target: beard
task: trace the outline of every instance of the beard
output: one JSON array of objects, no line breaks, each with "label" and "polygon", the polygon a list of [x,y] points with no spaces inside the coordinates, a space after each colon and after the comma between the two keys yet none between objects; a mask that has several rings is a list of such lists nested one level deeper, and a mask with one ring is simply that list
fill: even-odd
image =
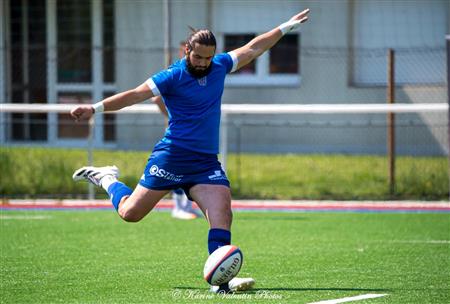
[{"label": "beard", "polygon": [[212,64],[211,64],[206,68],[200,68],[193,66],[188,55],[186,58],[187,68],[190,74],[195,78],[201,78],[208,75],[209,74],[211,70]]}]

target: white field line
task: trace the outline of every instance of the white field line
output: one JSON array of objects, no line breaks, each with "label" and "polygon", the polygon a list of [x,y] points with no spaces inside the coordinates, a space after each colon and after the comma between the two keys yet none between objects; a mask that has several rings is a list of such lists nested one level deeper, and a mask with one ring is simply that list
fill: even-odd
[{"label": "white field line", "polygon": [[450,244],[450,240],[391,240],[393,241],[388,241],[388,243],[399,243],[416,244]]},{"label": "white field line", "polygon": [[31,216],[19,215],[0,215],[0,220],[42,220],[51,219],[51,217],[49,216],[41,216],[37,215],[35,216],[29,215]]},{"label": "white field line", "polygon": [[348,302],[361,300],[375,298],[387,296],[389,294],[366,294],[364,295],[357,296],[351,297],[347,297],[339,299],[326,300],[317,302],[312,302],[307,304],[332,304],[343,303]]}]

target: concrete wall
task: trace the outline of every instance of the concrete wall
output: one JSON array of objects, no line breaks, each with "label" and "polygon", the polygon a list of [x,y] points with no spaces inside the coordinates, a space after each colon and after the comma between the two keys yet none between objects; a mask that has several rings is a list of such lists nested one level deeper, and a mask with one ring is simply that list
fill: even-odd
[{"label": "concrete wall", "polygon": [[[176,59],[178,43],[188,35],[187,25],[199,28],[210,27],[215,33],[219,47],[223,44],[223,33],[262,33],[274,27],[306,7],[311,8],[310,20],[302,27],[300,60],[301,78],[299,85],[284,86],[270,85],[260,86],[241,84],[226,87],[223,97],[223,103],[383,103],[386,99],[386,88],[382,85],[368,85],[355,82],[355,56],[352,46],[362,47],[361,41],[355,38],[355,23],[361,22],[354,14],[358,12],[355,1],[215,1],[172,1],[172,37],[173,55]],[[237,115],[230,118],[229,149],[253,152],[298,152],[385,153],[385,117],[378,115],[304,115],[300,116],[286,115],[281,116],[269,115],[263,116]],[[116,0],[117,60],[117,84],[120,91],[136,86],[163,67],[163,13],[162,1],[134,1]],[[423,114],[417,115],[401,115],[398,119],[406,126],[398,129],[398,152],[406,154],[438,154],[447,153],[446,114]],[[162,134],[163,121],[159,115],[126,116],[119,116],[118,141],[120,148],[147,148],[153,145]],[[396,93],[397,102],[414,103],[447,102],[445,78],[442,83],[405,85],[399,86]],[[449,2],[437,0],[426,3],[431,6],[447,9],[443,16],[447,33],[449,28],[448,16]],[[408,32],[409,21],[416,22],[413,16],[398,24],[398,32],[405,36]],[[150,126],[120,125],[131,120],[152,122]],[[442,28],[434,28],[436,24],[423,27],[424,35],[436,31],[441,32]],[[416,35],[409,35],[410,43],[413,47],[422,42],[413,41]],[[383,35],[379,35],[376,45],[383,45]],[[442,49],[442,64],[445,65],[445,50]],[[277,127],[265,127],[268,123],[281,125]],[[419,127],[417,123],[426,123],[428,127]],[[445,44],[445,37],[442,37],[442,48]],[[366,126],[368,121],[376,127]],[[381,20],[384,16],[372,16]]]}]

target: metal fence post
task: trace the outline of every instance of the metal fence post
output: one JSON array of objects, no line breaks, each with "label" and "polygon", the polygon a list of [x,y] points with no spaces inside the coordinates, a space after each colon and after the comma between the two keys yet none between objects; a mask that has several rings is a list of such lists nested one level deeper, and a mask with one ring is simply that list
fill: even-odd
[{"label": "metal fence post", "polygon": [[163,18],[164,40],[164,65],[167,69],[171,64],[172,62],[171,45],[172,34],[171,25],[171,0],[164,0],[163,3]]},{"label": "metal fence post", "polygon": [[[89,128],[88,139],[88,166],[92,166],[93,164],[93,138],[95,122],[94,114],[89,120],[88,124]],[[92,201],[95,197],[95,191],[94,186],[92,183],[88,183],[88,199]]]},{"label": "metal fence post", "polygon": [[[387,122],[388,126],[387,135],[387,144],[389,175],[389,191],[391,196],[395,194],[395,114],[391,112],[387,114]],[[393,49],[388,49],[388,68],[387,99],[387,103],[391,104],[395,103],[395,53]]]}]

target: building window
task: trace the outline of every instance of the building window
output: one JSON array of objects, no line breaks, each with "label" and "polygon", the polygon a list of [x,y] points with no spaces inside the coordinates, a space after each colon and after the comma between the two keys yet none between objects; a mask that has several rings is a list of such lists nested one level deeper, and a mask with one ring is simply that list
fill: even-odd
[{"label": "building window", "polygon": [[[246,44],[250,41],[255,37],[255,34],[226,34],[224,37],[224,48],[225,52],[229,52],[238,48]],[[257,59],[235,72],[235,74],[255,74],[256,72],[256,63]]]},{"label": "building window", "polygon": [[[262,85],[267,86],[297,86],[300,82],[300,38],[299,34],[287,34],[277,44],[268,51],[262,55],[256,60],[243,67],[226,78],[226,84],[231,86],[236,85],[243,86],[247,85],[256,86]],[[241,47],[258,35],[256,34],[226,34],[224,37],[224,51],[228,52]]]},{"label": "building window", "polygon": [[115,29],[114,10],[114,5],[113,0],[103,0],[103,81],[106,83],[114,83],[115,81],[115,42],[115,37],[114,33]]},{"label": "building window", "polygon": [[270,51],[270,68],[269,70],[270,74],[299,74],[299,53],[298,42],[299,38],[297,34],[288,34],[283,37]]},{"label": "building window", "polygon": [[73,82],[92,82],[91,66],[92,62],[91,21],[91,6],[90,1],[66,0],[57,2],[57,15],[58,67],[58,82],[62,83]]},{"label": "building window", "polygon": [[[115,81],[115,0],[88,1],[72,0],[56,1],[36,0],[8,1],[5,31],[4,36],[11,46],[5,49],[6,54],[5,58],[10,58],[5,66],[6,85],[5,90],[7,102],[22,103],[92,103],[94,98],[98,101],[116,90]],[[83,144],[89,132],[87,123],[75,124],[68,114],[46,113],[12,113],[3,115],[7,121],[2,136],[7,140],[20,141],[46,141],[52,145],[72,141],[76,144]],[[109,144],[116,139],[115,116],[108,114],[95,120],[94,144],[98,145]]]},{"label": "building window", "polygon": [[[89,134],[89,128],[88,121],[81,121],[76,123],[70,115],[71,114],[58,114],[58,126],[57,133],[59,139],[84,139],[88,138]],[[92,104],[92,99],[90,93],[68,92],[66,93],[60,93],[58,96],[58,103],[63,104]]]},{"label": "building window", "polygon": [[[10,21],[5,33],[12,46],[6,50],[11,60],[5,65],[9,66],[6,77],[10,82],[10,87],[8,88],[9,101],[16,103],[42,103],[47,100],[46,87],[47,75],[47,71],[45,67],[46,59],[46,21],[45,0],[27,1],[26,2],[20,1],[10,1],[9,18],[5,19]],[[40,141],[47,140],[47,114],[31,113],[13,113],[8,115],[11,123],[5,127],[7,139],[22,141]]]}]

